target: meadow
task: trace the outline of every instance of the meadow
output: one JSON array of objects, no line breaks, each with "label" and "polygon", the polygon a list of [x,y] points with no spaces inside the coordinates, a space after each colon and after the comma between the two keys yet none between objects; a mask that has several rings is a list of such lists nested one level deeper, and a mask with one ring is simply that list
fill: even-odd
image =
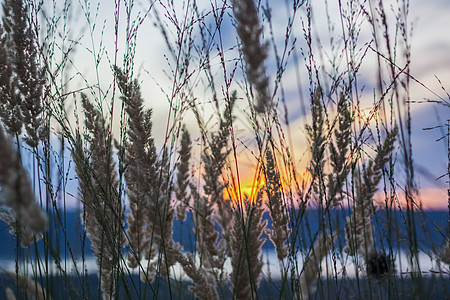
[{"label": "meadow", "polygon": [[[163,1],[116,0],[107,2],[83,0],[3,0],[0,27],[0,218],[0,298],[19,299],[446,299],[450,293],[450,98],[447,74],[424,77],[423,64],[439,65],[450,70],[446,57],[414,54],[414,33],[423,31],[409,15],[418,2],[406,0],[306,0],[266,1],[244,0],[220,1],[207,0]],[[443,49],[429,44],[429,53]]]}]

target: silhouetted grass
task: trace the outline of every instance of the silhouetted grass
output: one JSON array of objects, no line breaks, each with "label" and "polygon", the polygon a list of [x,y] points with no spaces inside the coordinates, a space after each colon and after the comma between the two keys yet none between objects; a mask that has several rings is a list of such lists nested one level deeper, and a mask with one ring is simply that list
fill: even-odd
[{"label": "silhouetted grass", "polygon": [[[6,297],[46,299],[234,299],[437,298],[449,295],[450,224],[436,224],[432,212],[423,209],[415,174],[410,86],[417,81],[411,73],[411,41],[408,0],[397,1],[391,13],[383,1],[288,1],[281,3],[246,0],[226,2],[208,1],[157,1],[149,3],[115,0],[110,23],[102,23],[102,6],[92,2],[4,0],[0,36],[0,191],[4,228],[15,236],[14,267],[5,268],[2,280]],[[152,40],[157,33],[164,46],[165,71],[140,67],[140,36]],[[317,6],[324,4],[326,19],[315,18]],[[152,77],[163,96],[148,91]],[[73,221],[68,202],[75,202],[78,217]],[[165,101],[166,113],[162,118],[158,101]],[[280,17],[280,6],[285,4],[286,16]],[[448,123],[442,138],[448,142]],[[446,108],[447,99],[435,100]],[[157,28],[149,33],[148,21]],[[323,25],[329,39],[323,37]]]}]

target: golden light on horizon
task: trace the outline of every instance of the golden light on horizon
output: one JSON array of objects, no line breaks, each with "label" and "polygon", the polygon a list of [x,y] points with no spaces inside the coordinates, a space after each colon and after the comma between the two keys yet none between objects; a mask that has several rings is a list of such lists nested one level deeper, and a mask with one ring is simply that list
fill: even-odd
[{"label": "golden light on horizon", "polygon": [[[247,168],[246,172],[242,172],[242,176],[238,179],[234,178],[235,184],[229,182],[227,187],[224,191],[224,197],[236,202],[243,199],[244,195],[248,195],[249,199],[255,199],[258,192],[261,188],[265,186],[265,178],[261,167],[259,173],[254,170]],[[444,210],[448,208],[447,191],[441,188],[424,187],[419,189],[418,194],[414,196],[414,207],[429,210]],[[301,170],[295,170],[295,181],[292,177],[287,179],[286,176],[280,176],[282,191],[285,195],[293,195],[297,198],[298,193],[306,192],[311,182],[311,173],[305,168]],[[397,209],[399,208],[403,209],[406,208],[406,202],[405,195],[399,187],[396,191],[392,191],[392,207]],[[385,195],[381,184],[379,190],[375,195],[373,200],[375,205],[380,207],[384,207],[386,202]],[[341,203],[344,208],[348,206],[349,201],[346,200]],[[298,203],[302,199],[294,199],[294,203]]]}]

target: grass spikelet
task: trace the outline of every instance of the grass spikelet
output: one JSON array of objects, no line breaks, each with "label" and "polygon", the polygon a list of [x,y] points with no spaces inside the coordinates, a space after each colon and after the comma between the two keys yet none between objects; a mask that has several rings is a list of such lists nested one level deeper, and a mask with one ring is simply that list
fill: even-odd
[{"label": "grass spikelet", "polygon": [[[9,211],[10,219],[13,223],[8,224],[16,229],[24,228],[23,232],[29,232],[33,234],[38,234],[43,232],[47,229],[48,223],[47,218],[39,206],[35,201],[35,196],[26,171],[22,165],[21,159],[17,153],[13,150],[12,144],[5,134],[0,125],[0,185],[2,189],[3,197],[3,204],[11,208],[11,211]],[[28,233],[23,237],[27,240]],[[20,225],[14,225],[15,222],[19,222]]]},{"label": "grass spikelet", "polygon": [[255,90],[256,94],[256,102],[254,105],[254,109],[260,113],[264,113],[271,104],[271,98],[266,70],[264,63],[267,56],[267,45],[261,42],[262,28],[260,24],[254,0],[233,0],[232,2],[234,15],[236,22],[236,27],[237,33],[241,41],[241,48],[246,64],[246,72],[248,80]]},{"label": "grass spikelet", "polygon": [[441,261],[449,265],[450,265],[450,241],[447,241],[440,254],[439,257]]},{"label": "grass spikelet", "polygon": [[267,224],[267,221],[262,222],[262,217],[265,209],[262,204],[262,192],[260,191],[254,201],[250,200],[246,194],[242,203],[234,208],[234,222],[231,241],[232,247],[232,258],[231,260],[232,272],[230,276],[233,288],[233,297],[236,299],[253,299],[257,298],[257,292],[259,285],[263,264],[262,249],[265,239],[261,237]]},{"label": "grass spikelet", "polygon": [[334,242],[334,237],[332,237],[327,234],[322,234],[317,238],[308,255],[303,265],[302,272],[299,279],[300,287],[300,299],[308,299],[309,295],[315,292],[316,288],[313,284],[318,278],[320,271],[321,262],[327,255],[331,249]]},{"label": "grass spikelet", "polygon": [[194,198],[195,204],[195,211],[194,218],[195,230],[199,254],[201,259],[201,263],[204,268],[210,270],[214,268],[222,268],[224,261],[224,248],[217,245],[219,237],[219,232],[213,222],[213,214],[214,210],[213,207],[206,197],[199,197],[198,199]]},{"label": "grass spikelet", "polygon": [[[130,80],[125,73],[118,68],[115,68],[117,83],[122,94],[121,98],[125,105],[125,109],[129,118],[128,140],[125,144],[125,159],[128,165],[125,171],[125,180],[127,184],[127,194],[130,201],[129,227],[127,231],[130,246],[133,252],[128,254],[129,267],[138,267],[142,252],[144,252],[145,258],[149,261],[146,272],[142,273],[141,277],[142,281],[153,281],[155,272],[159,272],[164,276],[168,276],[169,267],[176,262],[166,255],[167,247],[175,247],[172,238],[172,228],[174,213],[173,208],[170,203],[171,190],[167,148],[163,152],[162,160],[158,161],[151,131],[152,127],[151,110],[144,111],[140,88],[137,80]],[[162,262],[156,257],[158,253],[162,256]]]},{"label": "grass spikelet", "polygon": [[2,25],[0,23],[0,116],[5,127],[8,133],[12,135],[18,135],[21,133],[22,125],[22,113],[20,107],[20,103],[19,96],[15,88],[13,77],[13,68],[11,54],[8,48],[11,47],[11,42],[8,38],[8,34],[3,29]]},{"label": "grass spikelet", "polygon": [[[33,299],[39,300],[52,299],[46,293],[44,288],[36,281],[26,276],[17,274],[12,272],[6,271],[7,274],[12,278],[17,281],[17,284],[25,289],[27,297],[29,297]],[[13,300],[15,298],[14,293],[10,293],[14,296]]]},{"label": "grass spikelet", "polygon": [[[28,17],[28,4],[21,0],[11,0],[4,3],[3,8],[4,14],[3,23],[6,33],[5,49],[0,52],[6,51],[6,55],[1,53],[2,56],[7,57],[12,60],[11,66],[6,65],[4,70],[5,74],[15,79],[6,84],[2,84],[6,92],[9,88],[9,98],[5,103],[15,111],[13,120],[10,117],[7,123],[11,131],[18,134],[19,124],[18,117],[21,116],[27,134],[24,140],[32,147],[37,147],[40,139],[40,129],[42,125],[42,91],[45,80],[44,73],[39,63],[38,56],[38,51]],[[20,105],[21,114],[17,112]]]},{"label": "grass spikelet", "polygon": [[269,239],[274,244],[278,259],[281,261],[288,255],[288,249],[286,243],[289,236],[288,219],[287,211],[284,204],[282,194],[280,176],[277,167],[276,167],[274,158],[271,148],[266,148],[266,160],[265,171],[266,183],[265,190],[268,200],[267,206],[268,206],[274,229],[272,230],[268,230]]},{"label": "grass spikelet", "polygon": [[370,160],[368,164],[364,169],[362,175],[356,169],[354,179],[357,192],[354,202],[354,207],[353,214],[347,218],[345,226],[347,243],[343,250],[350,255],[362,254],[366,261],[375,250],[375,246],[373,236],[373,227],[371,217],[375,210],[373,202],[373,197],[382,178],[384,166],[388,163],[391,157],[398,131],[396,126],[391,131],[387,132],[386,138],[382,146],[378,150],[377,154],[374,160]]},{"label": "grass spikelet", "polygon": [[11,210],[2,210],[0,213],[0,219],[7,223],[10,228],[10,234],[14,235],[20,238],[22,248],[28,247],[33,243],[41,239],[42,237],[42,233],[34,233],[29,229],[21,224],[16,218],[14,212]]},{"label": "grass spikelet", "polygon": [[334,208],[338,206],[342,199],[342,187],[350,171],[350,164],[346,161],[349,153],[351,140],[351,131],[352,119],[350,111],[349,102],[344,94],[340,92],[340,96],[338,104],[338,108],[337,125],[334,131],[334,143],[330,142],[329,146],[330,150],[330,163],[333,170],[328,176],[328,201],[330,208]]},{"label": "grass spikelet", "polygon": [[173,248],[168,251],[172,252],[169,255],[173,256],[180,264],[186,274],[190,277],[194,284],[195,285],[188,287],[195,295],[201,299],[208,300],[215,300],[219,299],[218,293],[205,273],[203,268],[198,268],[195,266],[194,257],[189,252],[185,257],[181,252]]},{"label": "grass spikelet", "polygon": [[175,190],[175,194],[178,201],[178,204],[176,208],[177,219],[181,221],[185,220],[186,216],[186,209],[189,205],[189,200],[190,198],[187,193],[188,193],[187,189],[189,185],[189,163],[191,155],[191,142],[189,133],[184,125],[181,130],[181,138],[179,154],[179,161],[177,165],[177,186]]},{"label": "grass spikelet", "polygon": [[[202,263],[209,272],[214,275],[217,284],[222,281],[223,271],[218,274],[215,269],[219,270],[223,268],[229,241],[232,216],[231,209],[230,200],[224,199],[223,193],[224,185],[221,179],[223,169],[230,151],[227,146],[231,131],[231,127],[233,119],[232,114],[233,107],[237,96],[234,91],[227,103],[223,114],[219,116],[219,132],[211,134],[209,141],[208,148],[201,156],[204,168],[203,176],[204,184],[204,195],[200,196],[195,189],[191,188],[191,192],[194,196],[194,221],[196,228],[196,235],[198,248]],[[222,229],[222,235],[223,239],[219,240],[220,233],[214,224],[216,221]],[[217,215],[214,214],[214,209],[217,209]]]},{"label": "grass spikelet", "polygon": [[319,200],[323,201],[323,191],[322,187],[324,176],[325,153],[326,139],[324,128],[324,110],[322,104],[322,89],[319,85],[315,90],[311,100],[311,106],[312,124],[305,126],[310,145],[311,161],[310,165],[308,169],[312,177],[312,184],[315,193],[319,194]]},{"label": "grass spikelet", "polygon": [[88,237],[90,239],[99,270],[100,283],[105,297],[110,297],[115,293],[116,277],[120,254],[124,241],[122,230],[123,226],[121,204],[118,193],[118,181],[112,154],[112,138],[102,114],[89,101],[86,95],[82,94],[82,102],[86,118],[85,123],[88,133],[85,137],[89,147],[86,154],[79,134],[72,152],[76,167],[84,209],[82,216]]},{"label": "grass spikelet", "polygon": [[144,111],[140,88],[137,81],[130,81],[124,72],[117,68],[115,70],[117,83],[122,94],[121,98],[125,105],[125,109],[129,117],[127,135],[128,133],[128,140],[125,145],[125,162],[129,165],[125,171],[125,180],[127,184],[127,193],[130,204],[130,212],[127,216],[129,226],[127,230],[127,234],[129,238],[129,245],[133,252],[127,254],[129,266],[133,268],[137,267],[144,251],[147,251],[147,256],[149,256],[151,247],[146,232],[152,232],[151,224],[155,222],[156,198],[158,192],[156,188],[158,183],[156,168],[157,160],[156,151],[153,138],[151,134],[152,126],[151,118],[152,112],[151,110]]},{"label": "grass spikelet", "polygon": [[12,289],[8,287],[8,288],[5,289],[5,293],[6,297],[7,300],[16,300],[16,297]]}]

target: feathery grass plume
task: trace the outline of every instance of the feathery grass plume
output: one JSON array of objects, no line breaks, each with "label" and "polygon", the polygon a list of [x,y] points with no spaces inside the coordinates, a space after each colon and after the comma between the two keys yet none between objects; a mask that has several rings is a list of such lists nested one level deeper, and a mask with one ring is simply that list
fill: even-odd
[{"label": "feathery grass plume", "polygon": [[187,188],[189,184],[189,163],[191,155],[191,142],[189,133],[184,125],[181,130],[182,133],[180,145],[181,145],[179,152],[179,161],[177,165],[177,185],[175,189],[175,194],[178,201],[178,205],[176,207],[177,219],[181,221],[185,220],[186,216],[186,209],[189,204],[189,198]]},{"label": "feathery grass plume", "polygon": [[[151,110],[144,111],[140,88],[137,80],[130,81],[123,71],[116,67],[115,71],[117,83],[122,94],[121,98],[125,105],[125,109],[129,117],[128,141],[125,147],[125,160],[128,165],[125,171],[125,179],[127,186],[127,194],[130,201],[130,209],[131,213],[127,215],[129,226],[127,232],[132,253],[128,253],[129,267],[138,267],[143,252],[148,262],[147,271],[142,273],[141,280],[146,281],[152,281],[157,271],[166,276],[169,267],[175,264],[174,260],[164,254],[168,247],[179,247],[172,239],[172,228],[174,212],[170,204],[170,195],[172,191],[169,185],[169,170],[167,150],[164,150],[162,161],[158,162],[153,138],[151,134],[152,125],[151,118]],[[159,252],[160,258],[156,257]],[[158,174],[158,168],[161,173]]]},{"label": "feathery grass plume", "polygon": [[26,276],[16,274],[16,273],[9,271],[5,271],[7,275],[8,275],[15,280],[17,284],[25,289],[27,297],[38,300],[50,299],[52,298],[48,295],[47,295],[45,290],[37,281],[30,278]]},{"label": "feathery grass plume", "polygon": [[324,176],[325,150],[326,137],[324,129],[324,110],[321,102],[322,98],[322,89],[319,85],[312,96],[311,103],[312,125],[306,125],[307,137],[310,144],[310,151],[312,156],[310,165],[307,167],[312,177],[312,183],[314,192],[319,194],[319,200],[322,201],[323,197],[322,185]]},{"label": "feathery grass plume", "polygon": [[241,48],[246,64],[246,72],[248,80],[256,91],[256,102],[254,105],[255,110],[260,113],[264,113],[271,103],[271,98],[269,88],[268,79],[264,63],[267,56],[267,44],[261,42],[262,27],[261,27],[254,0],[233,0],[232,3],[234,16],[236,20],[236,29],[242,44]]},{"label": "feathery grass plume", "polygon": [[222,269],[225,257],[225,247],[224,243],[218,244],[219,237],[219,233],[213,221],[213,217],[214,209],[212,204],[206,197],[202,196],[196,198],[194,193],[195,205],[195,212],[193,218],[195,226],[196,242],[201,261],[202,267],[209,270],[215,268]]},{"label": "feathery grass plume", "polygon": [[[36,44],[32,29],[29,24],[28,11],[28,5],[22,0],[6,0],[3,5],[3,24],[5,31],[7,40],[4,46],[8,56],[12,61],[12,68],[9,72],[12,77],[10,83],[10,93],[8,106],[20,105],[22,121],[25,126],[26,134],[25,140],[31,147],[35,147],[39,144],[43,109],[41,101],[43,85],[45,81],[43,68],[39,64],[37,45]],[[14,110],[15,118],[19,115]],[[14,133],[18,132],[14,125]]]},{"label": "feathery grass plume", "polygon": [[89,148],[86,154],[83,147],[80,135],[78,134],[76,142],[72,150],[72,154],[76,168],[84,210],[82,217],[99,268],[100,284],[105,298],[111,297],[115,292],[117,268],[119,267],[120,251],[125,240],[122,232],[123,226],[122,210],[118,190],[117,172],[113,158],[112,143],[112,137],[107,124],[100,111],[91,104],[86,95],[81,94],[83,107],[85,111],[85,125],[88,131],[85,138]]},{"label": "feathery grass plume", "polygon": [[286,245],[287,240],[290,234],[290,230],[288,226],[288,214],[283,201],[281,186],[280,175],[278,171],[272,151],[269,147],[266,150],[266,160],[265,169],[266,185],[265,189],[268,199],[268,206],[274,229],[267,231],[270,241],[274,244],[278,259],[281,261],[288,255],[288,249]]},{"label": "feathery grass plume", "polygon": [[255,200],[253,202],[246,193],[243,200],[238,206],[234,208],[234,222],[231,241],[232,247],[232,258],[231,260],[232,272],[230,276],[233,288],[233,298],[238,299],[253,299],[257,298],[257,291],[259,287],[259,282],[262,272],[263,262],[262,249],[265,239],[261,237],[267,224],[267,221],[262,222],[262,217],[265,210],[262,204],[262,191],[259,191]]},{"label": "feathery grass plume", "polygon": [[326,233],[319,236],[316,240],[312,248],[303,265],[302,272],[299,279],[300,283],[300,295],[299,299],[308,299],[309,295],[315,292],[316,288],[317,287],[313,285],[319,277],[320,271],[321,262],[327,255],[331,249],[334,242],[335,236],[331,236]]},{"label": "feathery grass plume", "polygon": [[182,253],[180,249],[172,248],[168,248],[168,255],[172,256],[181,266],[188,277],[193,281],[194,285],[189,286],[189,290],[195,293],[196,297],[206,300],[215,300],[219,299],[218,293],[212,284],[212,280],[208,280],[207,276],[202,268],[196,268],[194,258],[189,252],[185,257]]},{"label": "feathery grass plume", "polygon": [[197,268],[195,264],[194,258],[189,252],[186,257],[181,252],[174,249],[170,249],[172,256],[179,262],[187,276],[191,277],[194,285],[188,288],[197,295],[196,296],[202,299],[220,299],[214,284],[216,279],[211,274],[214,266],[223,266],[224,256],[223,251],[217,251],[216,244],[219,237],[219,233],[216,228],[212,220],[213,214],[213,209],[208,203],[206,197],[200,195],[195,185],[191,183],[190,188],[194,204],[194,212],[193,219],[195,226],[196,242],[200,258],[201,267]]},{"label": "feathery grass plume", "polygon": [[20,107],[20,99],[15,87],[16,82],[13,78],[13,67],[11,63],[12,59],[11,54],[9,50],[12,46],[10,40],[0,24],[0,117],[9,134],[17,136],[21,133],[22,125],[22,113]]},{"label": "feathery grass plume", "polygon": [[127,194],[130,204],[130,211],[127,215],[128,227],[126,232],[129,238],[129,245],[133,252],[127,253],[128,265],[132,268],[136,268],[139,264],[145,250],[148,257],[154,257],[154,251],[150,251],[153,247],[148,239],[148,232],[152,231],[151,224],[157,221],[154,219],[157,206],[157,186],[158,182],[157,171],[157,157],[152,132],[151,110],[143,111],[143,101],[137,80],[130,81],[127,76],[123,71],[116,67],[115,72],[117,83],[122,94],[121,98],[125,105],[125,109],[129,117],[128,122],[128,140],[125,145],[125,161],[128,165],[124,174],[127,187]]},{"label": "feathery grass plume", "polygon": [[345,230],[347,243],[343,251],[352,256],[358,254],[362,255],[366,261],[375,250],[375,246],[373,236],[373,226],[371,218],[374,212],[373,197],[378,188],[377,187],[382,178],[384,166],[388,163],[391,158],[398,130],[395,126],[392,130],[387,132],[386,138],[382,146],[378,149],[377,154],[374,160],[370,160],[368,164],[364,169],[362,175],[356,168],[354,178],[356,193],[356,197],[354,200],[354,206],[352,215],[346,218]]},{"label": "feathery grass plume", "polygon": [[200,196],[195,187],[191,184],[191,193],[194,200],[194,210],[193,221],[195,226],[194,231],[196,238],[197,249],[200,259],[201,269],[204,273],[203,275],[210,281],[214,282],[219,285],[221,285],[222,281],[221,275],[225,261],[226,247],[225,241],[223,238],[219,243],[219,231],[216,227],[214,221],[214,207],[213,202],[209,201],[206,196]]},{"label": "feathery grass plume", "polygon": [[15,294],[14,293],[12,289],[8,287],[5,290],[6,299],[9,300],[16,300]]},{"label": "feathery grass plume", "polygon": [[[141,274],[141,280],[145,282],[148,278],[152,279],[156,273],[164,277],[168,277],[170,269],[177,262],[173,256],[166,254],[170,253],[170,249],[179,249],[181,252],[181,245],[173,241],[173,223],[175,211],[170,204],[171,195],[173,191],[170,180],[170,167],[168,150],[165,146],[162,157],[158,162],[159,175],[159,191],[157,195],[158,199],[152,211],[154,215],[152,220],[148,220],[148,222],[153,221],[153,223],[147,223],[147,226],[151,225],[151,230],[146,232],[147,238],[151,243],[153,248],[151,251],[151,255],[146,257],[149,261],[147,268],[147,272]],[[151,260],[156,254],[157,250],[159,253],[159,257],[151,262]]]},{"label": "feathery grass plume", "polygon": [[[205,177],[205,186],[209,186],[213,192],[209,193],[211,196],[210,201],[212,200],[217,206],[217,210],[214,217],[222,229],[222,235],[228,251],[230,242],[231,230],[233,216],[231,204],[231,200],[223,197],[224,184],[220,182],[220,177],[228,155],[231,151],[228,147],[228,139],[230,138],[233,119],[233,110],[237,97],[236,91],[233,91],[230,96],[229,101],[227,101],[223,113],[219,119],[220,123],[218,136],[213,135],[211,137],[213,161],[209,168],[214,168],[214,164],[216,168],[213,176],[207,181]],[[205,169],[205,174],[207,177],[208,173]],[[206,163],[204,160],[205,168],[206,170]],[[211,181],[216,178],[215,182]]]},{"label": "feathery grass plume", "polygon": [[[16,229],[24,228],[23,233],[26,234],[22,237],[26,240],[29,233],[34,234],[38,234],[43,232],[47,229],[48,223],[47,217],[39,206],[35,201],[35,197],[34,192],[26,171],[22,165],[20,157],[14,150],[11,142],[4,133],[2,126],[0,126],[0,185],[2,189],[3,196],[3,200],[0,204],[5,205],[11,208],[9,212],[11,220],[16,220],[12,223],[8,224]],[[22,231],[18,230],[15,232],[21,237]],[[19,222],[20,225],[14,225],[15,222]]]},{"label": "feathery grass plume", "polygon": [[21,247],[26,248],[30,246],[34,242],[42,238],[42,233],[34,233],[20,223],[19,223],[14,214],[12,210],[3,210],[3,208],[0,212],[0,219],[7,223],[11,229],[10,229],[9,233],[15,236],[20,237]]},{"label": "feathery grass plume", "polygon": [[338,125],[334,132],[334,142],[330,142],[330,163],[333,170],[328,176],[328,204],[330,208],[334,208],[338,206],[342,199],[342,187],[350,171],[350,164],[345,162],[348,155],[351,141],[351,131],[352,119],[349,106],[349,102],[346,96],[341,91],[337,109],[338,113]]},{"label": "feathery grass plume", "polygon": [[208,152],[205,151],[202,155],[202,160],[205,170],[203,174],[203,178],[205,182],[204,189],[205,194],[211,196],[212,201],[219,202],[222,196],[224,185],[219,179],[221,177],[223,168],[226,162],[226,159],[230,152],[230,151],[227,147],[231,131],[231,127],[233,119],[232,114],[233,109],[237,96],[236,92],[234,90],[229,100],[226,104],[223,115],[219,116],[219,133],[212,133],[210,139]]},{"label": "feathery grass plume", "polygon": [[[347,243],[343,250],[349,255],[353,256],[359,253],[364,257],[367,258],[375,251],[375,245],[373,235],[373,230],[374,230],[371,218],[374,212],[373,202],[373,198],[362,198],[358,196],[354,201],[354,210],[351,216],[346,217],[345,230]],[[354,180],[356,186],[361,190],[361,182],[358,174]]]},{"label": "feathery grass plume", "polygon": [[[203,176],[204,182],[204,196],[196,195],[194,204],[196,211],[194,215],[194,221],[196,228],[197,244],[204,267],[215,273],[214,268],[222,269],[225,259],[225,253],[229,244],[232,215],[230,200],[223,197],[224,183],[220,180],[227,156],[230,152],[227,146],[231,131],[232,119],[232,110],[237,97],[234,91],[226,105],[223,115],[219,115],[219,133],[211,133],[208,149],[201,156],[204,168]],[[222,229],[222,239],[218,242],[220,233],[214,224],[215,219]],[[198,193],[191,188],[191,193]],[[216,207],[217,209],[216,215],[213,214]]]},{"label": "feathery grass plume", "polygon": [[445,246],[443,248],[439,256],[439,259],[443,262],[450,265],[450,241],[447,241]]}]

